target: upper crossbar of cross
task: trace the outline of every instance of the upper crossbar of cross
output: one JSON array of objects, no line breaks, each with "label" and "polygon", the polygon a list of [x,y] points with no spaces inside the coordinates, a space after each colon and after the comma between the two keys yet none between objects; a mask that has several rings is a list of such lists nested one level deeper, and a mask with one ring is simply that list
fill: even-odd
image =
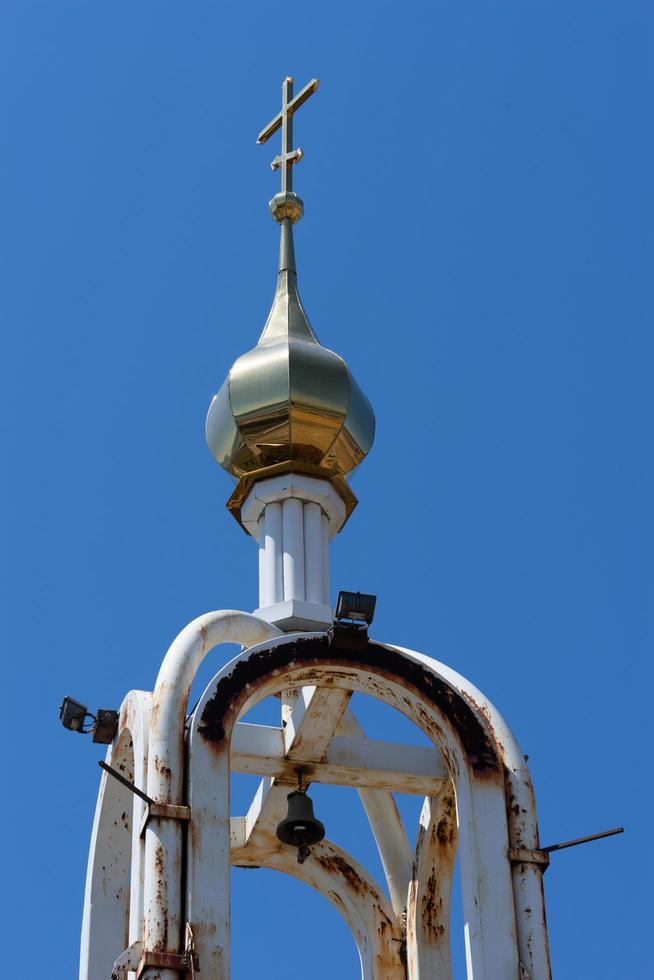
[{"label": "upper crossbar of cross", "polygon": [[300,161],[303,155],[301,147],[293,150],[293,114],[317,91],[319,84],[319,79],[313,79],[293,98],[293,77],[288,77],[283,80],[282,91],[282,109],[259,134],[256,141],[259,145],[264,143],[281,127],[282,145],[281,154],[275,157],[271,164],[272,170],[281,169],[281,193],[292,191],[292,165]]}]

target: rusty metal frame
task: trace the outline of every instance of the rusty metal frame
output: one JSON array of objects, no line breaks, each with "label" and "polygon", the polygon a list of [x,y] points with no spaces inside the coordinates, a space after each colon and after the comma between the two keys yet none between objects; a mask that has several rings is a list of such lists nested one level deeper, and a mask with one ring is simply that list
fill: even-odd
[{"label": "rusty metal frame", "polygon": [[[247,640],[259,630],[278,631],[245,614],[227,612],[199,618],[180,634],[164,662],[154,696],[132,691],[123,705],[119,735],[107,756],[107,762],[119,763],[123,746],[135,731],[134,754],[144,759],[137,781],[158,799],[144,837],[156,845],[149,851],[138,833],[145,806],[133,797],[134,815],[131,823],[133,875],[129,941],[143,937],[145,947],[171,957],[167,963],[142,963],[141,980],[172,980],[180,975],[181,924],[190,919],[198,939],[197,951],[203,960],[208,948],[201,914],[193,918],[198,886],[196,855],[204,834],[217,834],[223,842],[223,855],[213,867],[214,887],[224,880],[220,869],[225,863],[264,864],[298,876],[298,869],[263,825],[245,845],[245,818],[230,847],[230,818],[224,795],[215,794],[229,773],[229,736],[241,713],[270,692],[297,690],[318,683],[321,691],[363,690],[385,700],[414,719],[443,751],[455,789],[463,874],[468,876],[468,902],[488,903],[484,882],[513,881],[513,891],[501,884],[503,928],[484,926],[485,934],[508,935],[516,960],[498,965],[493,948],[469,926],[468,976],[483,980],[528,975],[531,980],[550,980],[542,901],[543,850],[539,847],[533,793],[526,764],[508,728],[491,704],[463,677],[424,655],[371,641],[357,651],[342,649],[342,639],[326,633],[283,636],[250,647],[216,675],[203,696],[188,733],[189,797],[185,798],[183,738],[187,693],[200,660],[223,638]],[[357,873],[363,889],[357,900],[359,918],[347,922],[361,943],[375,949],[364,969],[364,978],[408,977],[415,980],[435,975],[447,979],[451,969],[443,938],[448,920],[419,915],[438,881],[442,903],[446,905],[451,871],[445,852],[431,852],[444,811],[448,782],[443,782],[443,800],[430,799],[431,815],[423,810],[421,842],[411,878],[406,941],[401,905],[408,872],[403,870],[401,820],[396,833],[392,793],[370,789],[371,812],[401,858],[388,881],[394,880],[393,909],[361,868]],[[331,842],[324,842],[325,853],[336,855],[329,881],[303,878],[337,904],[348,891],[343,870],[356,864]],[[474,820],[481,821],[500,847],[485,872]],[[210,807],[196,811],[199,761],[202,756],[212,786]],[[152,913],[159,923],[180,921],[180,936],[173,930],[162,948],[152,943]],[[207,960],[205,975],[224,980],[229,976],[227,935],[220,964]],[[189,860],[186,900],[182,901],[181,841],[187,827]],[[103,852],[95,830],[89,872],[94,882]],[[87,964],[100,926],[88,921],[85,928]],[[338,730],[354,735],[357,727],[346,707]],[[80,972],[82,980],[102,980],[97,968]],[[104,778],[98,812],[107,807],[107,786]],[[473,892],[474,869],[480,870],[481,894]],[[153,782],[175,791],[152,793]],[[380,931],[387,933],[381,947],[373,936]],[[125,945],[115,937],[112,956]],[[468,818],[480,806],[478,818]]]},{"label": "rusty metal frame", "polygon": [[[535,958],[517,957],[515,911],[510,883],[511,875],[502,753],[489,730],[489,711],[481,712],[452,683],[439,674],[430,658],[372,642],[364,651],[346,651],[333,645],[328,634],[307,634],[279,639],[248,650],[220,672],[202,697],[190,734],[192,759],[203,742],[211,747],[208,754],[211,777],[223,786],[230,765],[224,748],[237,716],[260,698],[279,690],[317,682],[363,690],[393,702],[441,744],[457,788],[457,809],[481,807],[480,813],[497,841],[489,852],[481,852],[473,821],[463,827],[472,865],[468,870],[468,912],[478,901],[476,880],[493,882],[493,900],[481,895],[487,922],[484,929],[469,927],[469,976],[491,978],[517,976],[520,968],[528,969],[534,980],[545,980],[550,977],[548,957],[544,970]],[[189,898],[202,889],[202,870],[192,854],[203,853],[207,840],[202,812],[205,800],[191,825]],[[228,937],[221,935],[222,961],[212,966],[212,975],[227,976]],[[224,834],[225,816],[214,813],[210,832]],[[401,705],[403,691],[413,696],[411,711]],[[195,812],[193,793],[198,793],[197,783],[191,778],[189,799]],[[203,923],[194,922],[202,944]],[[539,946],[546,946],[546,934],[542,926]],[[356,685],[356,670],[366,682]],[[216,881],[217,867],[212,870],[212,883]],[[486,871],[480,870],[490,860]]]},{"label": "rusty metal frame", "polygon": [[[144,802],[106,773],[102,774],[89,850],[80,951],[80,980],[106,980],[118,953],[141,937],[143,924],[143,843],[139,836],[139,827],[145,806]],[[125,698],[120,711],[118,731],[113,743],[107,750],[106,761],[138,784],[144,785],[146,780],[149,729],[152,693],[132,690]],[[126,934],[126,915],[129,908],[129,917]]]}]

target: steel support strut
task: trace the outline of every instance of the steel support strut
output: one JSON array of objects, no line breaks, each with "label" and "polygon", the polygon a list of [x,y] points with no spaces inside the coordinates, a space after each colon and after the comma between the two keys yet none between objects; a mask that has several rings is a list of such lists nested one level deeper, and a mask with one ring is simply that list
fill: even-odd
[{"label": "steel support strut", "polygon": [[[167,652],[158,676],[153,697],[148,762],[147,794],[157,803],[184,806],[184,729],[190,689],[197,670],[207,654],[220,643],[238,643],[246,647],[281,634],[277,628],[247,613],[235,611],[217,611],[198,617],[180,633]],[[151,816],[145,832],[144,929],[144,948],[153,953],[181,954],[182,949],[183,910],[182,889],[182,826],[180,821]],[[144,980],[177,980],[180,974],[177,969],[147,965],[141,975]]]}]

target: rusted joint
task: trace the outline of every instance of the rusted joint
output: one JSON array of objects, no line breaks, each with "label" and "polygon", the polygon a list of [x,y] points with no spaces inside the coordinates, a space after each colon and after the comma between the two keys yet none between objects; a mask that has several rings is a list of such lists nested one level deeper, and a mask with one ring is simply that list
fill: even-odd
[{"label": "rusted joint", "polygon": [[193,953],[176,954],[176,953],[153,951],[144,951],[136,972],[136,980],[140,980],[146,968],[151,967],[177,970],[192,977],[196,972],[200,972],[197,954]]},{"label": "rusted joint", "polygon": [[540,865],[545,869],[549,866],[550,860],[549,855],[545,850],[539,849],[517,848],[508,848],[508,858],[513,863],[528,863]]},{"label": "rusted joint", "polygon": [[164,819],[169,819],[188,822],[191,818],[191,809],[187,806],[159,803],[152,801],[147,804],[143,816],[140,829],[140,837],[143,838],[148,824],[151,818]]}]

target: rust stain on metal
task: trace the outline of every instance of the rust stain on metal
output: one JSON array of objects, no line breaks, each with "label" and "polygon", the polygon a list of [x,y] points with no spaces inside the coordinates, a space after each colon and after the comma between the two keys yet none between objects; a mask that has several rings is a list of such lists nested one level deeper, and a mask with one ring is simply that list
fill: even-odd
[{"label": "rust stain on metal", "polygon": [[327,872],[340,874],[351,888],[361,895],[367,894],[368,890],[366,885],[353,867],[341,856],[337,854],[326,855],[316,854],[315,859]]},{"label": "rust stain on metal", "polygon": [[449,848],[455,840],[456,834],[456,820],[454,799],[450,796],[442,804],[444,812],[442,816],[436,825],[432,830],[432,840],[436,839],[441,848]]},{"label": "rust stain on metal", "polygon": [[156,889],[156,895],[157,911],[160,916],[163,927],[160,938],[154,944],[153,949],[156,951],[163,951],[167,949],[168,941],[168,912],[167,891],[165,870],[165,854],[164,849],[158,840],[155,849],[155,865],[157,882]]},{"label": "rust stain on metal", "polygon": [[273,677],[294,667],[315,665],[319,667],[327,660],[336,666],[364,668],[372,673],[395,681],[400,680],[433,704],[451,720],[461,740],[470,766],[477,774],[495,774],[499,769],[493,744],[468,703],[442,679],[435,676],[425,666],[409,659],[399,652],[372,641],[353,649],[339,633],[331,633],[324,636],[297,640],[271,648],[263,648],[237,663],[231,673],[220,680],[213,696],[204,708],[199,731],[210,742],[221,742],[225,737],[224,721],[231,707],[249,686],[267,677]]},{"label": "rust stain on metal", "polygon": [[443,915],[447,916],[448,910],[444,909],[443,897],[438,895],[439,882],[436,874],[433,870],[427,881],[421,900],[421,909],[422,921],[426,932],[436,941],[447,936],[447,929],[444,923],[440,921]]}]

